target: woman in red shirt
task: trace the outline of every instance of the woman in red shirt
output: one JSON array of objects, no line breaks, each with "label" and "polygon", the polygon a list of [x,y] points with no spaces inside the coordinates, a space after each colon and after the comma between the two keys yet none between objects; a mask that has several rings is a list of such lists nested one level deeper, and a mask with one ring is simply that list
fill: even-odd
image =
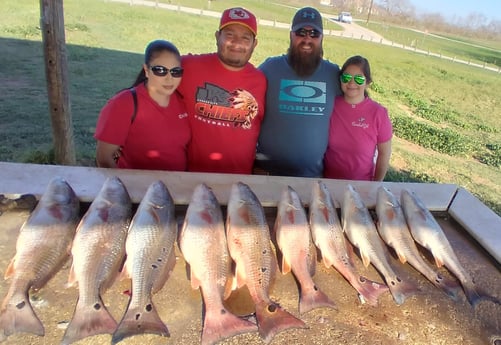
[{"label": "woman in red shirt", "polygon": [[96,127],[95,137],[97,141],[96,154],[97,167],[182,171],[187,170],[187,147],[191,137],[191,133],[186,111],[179,95],[176,90],[181,81],[183,72],[179,50],[171,43],[163,40],[154,40],[146,46],[144,64],[132,87],[119,92],[107,102],[100,112]]}]

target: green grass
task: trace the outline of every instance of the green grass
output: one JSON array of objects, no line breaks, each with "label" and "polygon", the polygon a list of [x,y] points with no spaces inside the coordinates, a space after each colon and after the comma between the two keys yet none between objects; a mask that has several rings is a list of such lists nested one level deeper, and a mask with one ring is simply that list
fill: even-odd
[{"label": "green grass", "polygon": [[367,25],[365,22],[358,22],[359,25],[366,27],[380,34],[386,39],[396,43],[433,53],[479,64],[488,66],[501,68],[501,43],[494,41],[475,41],[450,35],[438,35],[431,33],[426,33],[410,29],[386,25],[381,23],[371,22]]},{"label": "green grass", "polygon": [[[349,57],[356,54],[364,55],[371,61],[374,82],[370,91],[372,97],[386,106],[395,125],[394,148],[387,180],[398,181],[453,183],[464,187],[501,215],[501,128],[499,121],[501,98],[498,90],[500,77],[499,73],[375,43],[339,37],[324,37],[324,56],[340,65]],[[215,50],[214,33],[218,24],[217,18],[185,14],[164,10],[97,0],[66,0],[64,4],[71,107],[78,161],[81,165],[91,164],[94,158],[95,142],[93,135],[99,111],[109,97],[132,83],[141,66],[145,44],[154,39],[163,38],[173,41],[183,53],[201,53]],[[39,24],[40,13],[39,4],[28,0],[8,0],[0,2],[0,12],[4,14],[0,29],[0,161],[49,163],[53,161],[51,124],[48,109],[44,61]],[[269,56],[285,53],[289,43],[288,30],[259,26],[259,43],[251,61],[257,65]],[[265,1],[249,0],[244,4],[261,18],[289,22],[295,10],[284,6],[272,5]],[[230,1],[211,1],[211,9],[218,11],[239,3]],[[467,45],[455,43],[459,55],[466,57],[471,53]],[[490,48],[488,41],[479,43]],[[183,1],[184,6],[196,0]],[[206,0],[200,2],[207,6]]]}]

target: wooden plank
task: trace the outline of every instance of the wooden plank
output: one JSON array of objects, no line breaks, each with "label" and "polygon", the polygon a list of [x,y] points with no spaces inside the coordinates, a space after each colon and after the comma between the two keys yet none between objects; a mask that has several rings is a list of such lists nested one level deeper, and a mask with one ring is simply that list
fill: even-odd
[{"label": "wooden plank", "polygon": [[[152,171],[69,166],[44,165],[0,162],[0,194],[15,195],[30,193],[38,197],[42,195],[51,178],[56,175],[65,178],[73,188],[82,202],[91,202],[95,198],[106,178],[112,176],[117,176],[124,182],[134,203],[140,202],[150,184],[157,180],[162,180],[168,187],[176,204],[181,206],[189,203],[193,189],[200,183],[205,183],[211,187],[222,205],[227,205],[232,183],[241,181],[249,185],[265,207],[275,207],[285,186],[289,185],[295,189],[306,206],[310,203],[311,188],[317,179],[273,176],[176,172]],[[322,179],[328,186],[339,207],[347,184],[353,184],[369,208],[375,207],[377,188],[382,184],[389,188],[398,197],[404,188],[415,191],[431,211],[447,211],[497,260],[501,263],[501,245],[499,237],[501,230],[501,218],[464,189],[451,184],[407,183],[357,181]]]},{"label": "wooden plank", "polygon": [[451,216],[469,232],[471,236],[477,240],[500,264],[501,262],[501,218],[479,200],[473,195],[463,188],[459,188],[457,194],[452,203],[449,209]]},{"label": "wooden plank", "polygon": [[[265,207],[275,206],[284,187],[289,185],[296,190],[305,205],[309,204],[312,186],[318,179],[308,178],[250,175],[173,172],[117,169],[108,169],[89,167],[65,166],[29,164],[0,162],[0,194],[20,194],[31,193],[38,197],[42,194],[51,178],[57,175],[66,179],[83,202],[89,202],[93,200],[107,177],[116,175],[124,182],[134,203],[140,202],[150,184],[156,180],[162,180],[168,187],[177,205],[188,205],[193,189],[198,184],[204,182],[212,188],[221,204],[226,205],[232,184],[238,181],[242,181],[250,186]],[[403,188],[414,190],[423,200],[428,208],[433,211],[446,211],[457,189],[456,185],[446,184],[402,183],[384,182],[397,196]],[[368,207],[374,207],[377,189],[382,182],[356,181],[321,179],[326,183],[339,206],[346,185],[350,183],[359,191],[364,201]]]},{"label": "wooden plank", "polygon": [[70,165],[75,164],[76,158],[70,102],[67,59],[66,54],[63,1],[61,0],[40,0],[40,22],[43,41],[48,96],[52,127],[55,161],[60,164]]}]

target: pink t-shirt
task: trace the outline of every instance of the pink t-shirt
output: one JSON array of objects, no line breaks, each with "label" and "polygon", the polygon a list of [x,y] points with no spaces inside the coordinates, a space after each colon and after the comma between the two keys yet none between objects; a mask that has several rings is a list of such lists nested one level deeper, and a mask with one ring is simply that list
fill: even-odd
[{"label": "pink t-shirt", "polygon": [[131,125],[131,119],[134,107],[132,93],[127,89],[113,96],[102,109],[97,123],[94,137],[98,140],[108,143],[122,146],[122,154],[118,161],[118,168],[179,171],[187,171],[187,149],[191,136],[188,118],[184,105],[177,93],[171,95],[169,104],[166,108],[157,104],[149,95],[145,86],[142,84],[135,87],[137,95],[137,108],[136,117]]},{"label": "pink t-shirt", "polygon": [[328,178],[356,180],[373,180],[375,165],[375,154],[377,144],[386,142],[392,138],[392,125],[386,108],[367,97],[364,101],[356,105],[352,105],[346,102],[342,96],[338,96],[335,101],[334,110],[330,120],[329,142],[324,159],[324,176]]},{"label": "pink t-shirt", "polygon": [[241,71],[231,71],[225,68],[219,60],[216,53],[200,55],[187,55],[182,57],[182,65],[185,70],[182,81],[178,89],[184,98],[192,130],[192,140],[189,147],[188,171],[251,174],[254,161],[257,141],[264,114],[264,109],[266,86],[266,79],[263,73],[249,63]]}]

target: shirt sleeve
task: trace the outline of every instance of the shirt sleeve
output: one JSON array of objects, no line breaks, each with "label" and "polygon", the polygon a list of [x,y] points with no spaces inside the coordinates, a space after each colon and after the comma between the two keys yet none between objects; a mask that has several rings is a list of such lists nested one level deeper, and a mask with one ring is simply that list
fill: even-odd
[{"label": "shirt sleeve", "polygon": [[388,112],[386,108],[382,106],[380,106],[380,108],[378,112],[379,122],[379,126],[377,144],[386,142],[392,138],[393,130],[391,121],[389,117]]},{"label": "shirt sleeve", "polygon": [[96,126],[96,130],[94,135],[95,139],[112,144],[123,146],[125,144],[134,110],[134,106],[132,94],[128,89],[117,94],[108,101],[101,111]]}]

